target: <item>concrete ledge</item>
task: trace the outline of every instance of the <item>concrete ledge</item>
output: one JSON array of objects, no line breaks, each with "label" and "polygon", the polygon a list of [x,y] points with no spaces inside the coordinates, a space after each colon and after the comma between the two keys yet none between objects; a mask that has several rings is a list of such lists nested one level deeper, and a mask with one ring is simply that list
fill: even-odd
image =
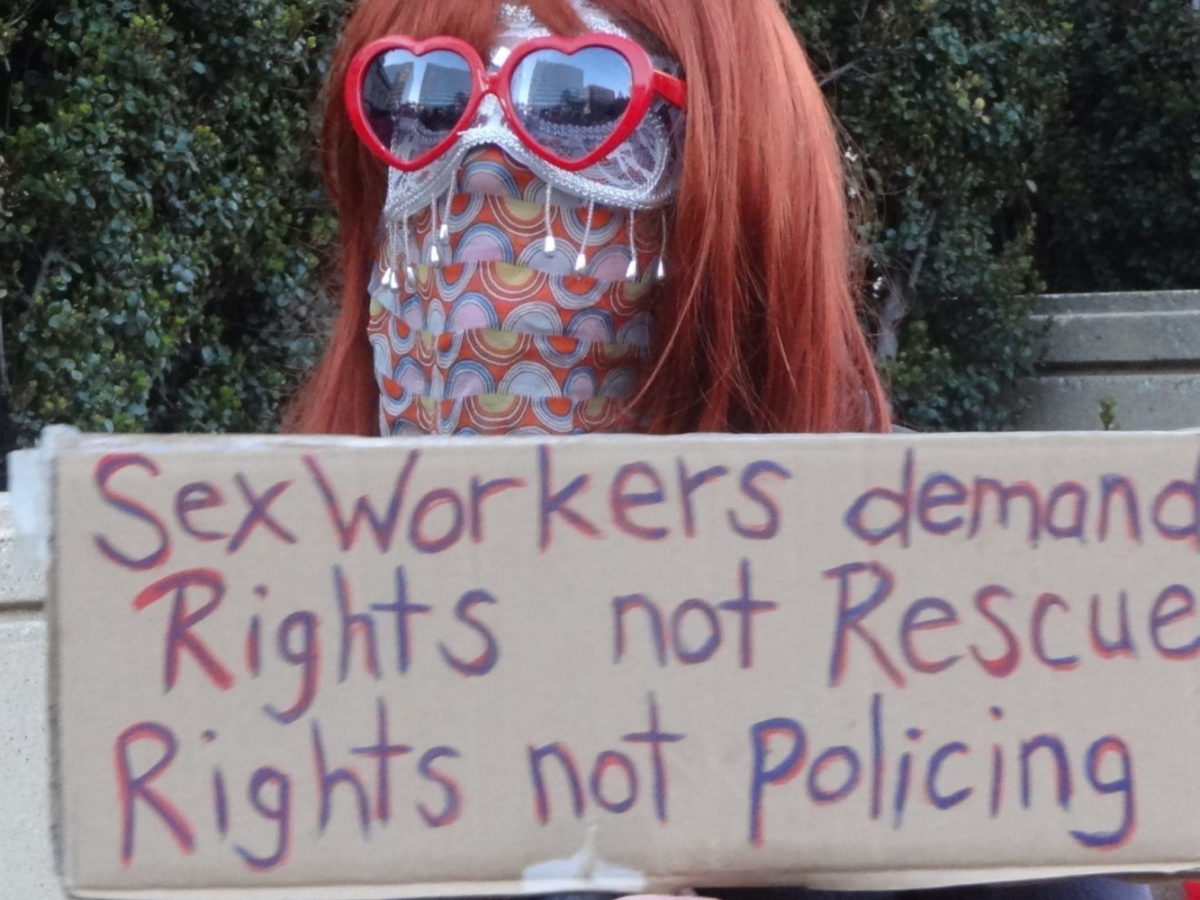
[{"label": "concrete ledge", "polygon": [[1179,368],[1200,370],[1200,291],[1181,292],[1046,296],[1039,300],[1034,320],[1049,325],[1044,365],[1048,371],[1069,367],[1099,369],[1113,365],[1138,365],[1149,367],[1171,364]]},{"label": "concrete ledge", "polygon": [[18,557],[14,539],[11,513],[8,495],[0,492],[0,613],[7,607],[41,605],[44,599],[46,587],[44,573],[33,569],[28,561]]},{"label": "concrete ledge", "polygon": [[1078,314],[1057,315],[1051,319],[1044,365],[1051,369],[1067,366],[1098,367],[1129,364],[1154,365],[1172,364],[1200,370],[1200,310],[1166,312]]},{"label": "concrete ledge", "polygon": [[1097,430],[1105,427],[1100,414],[1110,404],[1115,427],[1124,430],[1172,430],[1200,427],[1200,291],[1049,295],[1037,299],[1033,319],[1047,326],[1044,362],[1039,376],[1022,382],[1017,389],[1031,406],[1015,425],[1024,431]]},{"label": "concrete ledge", "polygon": [[1200,291],[1164,291],[1160,292],[1134,292],[1083,294],[1050,294],[1039,297],[1034,308],[1035,315],[1095,314],[1129,312],[1143,312],[1200,311]]},{"label": "concrete ledge", "polygon": [[1132,374],[1049,375],[1024,381],[1019,389],[1031,404],[1019,423],[1021,430],[1041,431],[1102,430],[1101,403],[1114,401],[1115,427],[1121,430],[1175,430],[1200,426],[1200,374]]}]

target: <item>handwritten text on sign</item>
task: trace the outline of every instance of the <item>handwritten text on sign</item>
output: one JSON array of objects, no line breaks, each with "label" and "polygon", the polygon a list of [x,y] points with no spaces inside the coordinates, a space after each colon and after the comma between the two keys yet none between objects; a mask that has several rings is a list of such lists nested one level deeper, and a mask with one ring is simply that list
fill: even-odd
[{"label": "handwritten text on sign", "polygon": [[[1083,478],[955,465],[918,443],[882,445],[869,466],[822,457],[820,481],[786,445],[713,443],[696,448],[602,445],[583,453],[555,445],[518,444],[501,453],[433,450],[412,444],[370,458],[294,448],[227,458],[130,450],[94,456],[75,484],[80,554],[67,562],[103,588],[62,608],[98,603],[123,639],[119,655],[144,678],[127,687],[120,718],[90,737],[104,752],[101,819],[113,827],[104,851],[131,873],[171,841],[179,858],[223,852],[251,875],[286,871],[299,844],[320,848],[323,834],[353,832],[367,845],[384,831],[453,834],[477,817],[496,827],[546,829],[565,821],[635,820],[671,829],[683,810],[707,809],[731,823],[745,854],[762,853],[799,818],[810,828],[833,816],[901,833],[910,822],[951,815],[979,831],[1053,814],[1064,844],[1095,855],[1127,846],[1139,835],[1142,763],[1138,741],[1116,719],[1074,722],[1070,729],[1022,724],[1022,698],[1119,667],[1123,678],[1200,658],[1194,566],[1200,549],[1200,468],[1167,471],[1097,470]],[[452,698],[496,684],[486,704],[503,722],[508,705],[538,712],[527,685],[577,680],[586,699],[607,670],[614,681],[602,711],[574,699],[575,721],[554,717],[526,733],[458,715]],[[722,780],[738,785],[709,807],[689,795],[716,744],[735,748],[720,765]],[[689,706],[712,683],[747,701],[699,719]],[[260,762],[245,763],[244,734],[223,711],[233,709],[255,732]],[[947,714],[944,704],[896,703],[955,691],[967,700]],[[1124,560],[1100,580],[1087,574],[1113,557]],[[1128,563],[1154,551],[1151,574]],[[427,722],[411,710],[433,708],[445,715]],[[511,779],[497,808],[494,779]]]}]

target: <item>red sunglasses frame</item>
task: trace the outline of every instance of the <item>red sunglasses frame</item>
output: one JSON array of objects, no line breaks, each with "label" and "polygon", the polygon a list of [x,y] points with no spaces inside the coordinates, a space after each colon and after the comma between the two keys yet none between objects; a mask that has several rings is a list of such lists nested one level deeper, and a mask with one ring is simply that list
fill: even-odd
[{"label": "red sunglasses frame", "polygon": [[[354,129],[366,146],[382,161],[405,172],[418,171],[445,154],[474,119],[484,98],[489,95],[497,97],[509,126],[525,145],[549,163],[567,171],[581,171],[602,160],[628,139],[642,122],[656,96],[660,96],[682,110],[686,110],[686,86],[683,80],[657,70],[646,51],[634,41],[617,35],[595,33],[572,38],[552,36],[533,39],[520,43],[497,72],[489,73],[475,48],[461,39],[445,36],[419,41],[400,35],[387,36],[373,41],[356,54],[351,63],[344,85],[345,105]],[[533,53],[551,49],[570,56],[582,50],[598,47],[610,49],[621,55],[630,66],[632,77],[630,102],[611,136],[592,152],[578,160],[565,159],[537,142],[516,113],[511,93],[512,80],[518,66]],[[401,160],[386,148],[369,123],[363,97],[363,85],[370,66],[379,56],[391,50],[405,50],[419,58],[436,51],[450,51],[462,57],[470,68],[474,84],[471,97],[461,119],[439,144],[423,155],[410,161]]]}]

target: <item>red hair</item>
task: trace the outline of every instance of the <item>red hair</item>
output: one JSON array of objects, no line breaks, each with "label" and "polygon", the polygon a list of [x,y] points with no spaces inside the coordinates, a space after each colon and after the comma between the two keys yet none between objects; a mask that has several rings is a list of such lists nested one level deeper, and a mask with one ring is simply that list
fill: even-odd
[{"label": "red hair", "polygon": [[[669,278],[656,299],[657,332],[646,382],[637,401],[652,433],[888,431],[891,412],[858,320],[854,299],[854,244],[846,204],[842,163],[834,124],[806,57],[775,0],[592,0],[615,17],[637,23],[656,36],[682,65],[689,92],[682,182],[668,241]],[[459,35],[486,56],[496,37],[501,0],[363,0],[347,25],[331,67],[324,118],[323,161],[325,180],[341,220],[341,309],[327,355],[291,412],[291,429],[311,433],[376,434],[378,394],[368,339],[368,277],[375,259],[378,218],[386,192],[386,171],[352,133],[339,89],[353,54],[372,39],[395,32],[421,38],[442,34]],[[524,0],[552,32],[570,35],[586,30],[567,0]]]}]

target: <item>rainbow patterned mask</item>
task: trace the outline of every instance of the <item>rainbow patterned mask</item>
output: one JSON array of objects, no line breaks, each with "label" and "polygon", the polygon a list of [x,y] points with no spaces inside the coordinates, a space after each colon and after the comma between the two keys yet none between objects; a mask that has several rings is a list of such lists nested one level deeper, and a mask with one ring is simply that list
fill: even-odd
[{"label": "rainbow patterned mask", "polygon": [[407,238],[408,258],[423,260],[405,277],[390,266],[386,248],[371,283],[370,336],[380,394],[380,425],[382,434],[560,434],[638,430],[628,404],[640,385],[654,327],[650,308],[656,272],[661,268],[659,217],[599,207],[556,192],[548,205],[546,183],[497,147],[477,149],[463,161],[458,182],[441,218],[431,209],[412,220]]}]

